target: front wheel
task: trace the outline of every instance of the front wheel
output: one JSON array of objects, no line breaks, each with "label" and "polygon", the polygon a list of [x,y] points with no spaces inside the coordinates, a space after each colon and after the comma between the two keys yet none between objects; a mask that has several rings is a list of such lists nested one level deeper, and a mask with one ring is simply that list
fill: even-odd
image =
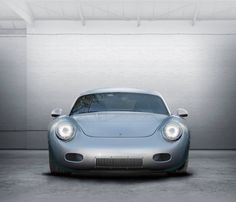
[{"label": "front wheel", "polygon": [[49,165],[50,171],[52,175],[70,175],[71,173],[66,171],[65,169],[58,165],[53,156],[52,152],[51,152],[49,148]]},{"label": "front wheel", "polygon": [[174,171],[168,172],[167,174],[171,176],[179,175],[177,174],[183,175],[187,174],[188,164],[189,160],[187,159],[184,164],[183,166],[182,166],[178,169]]},{"label": "front wheel", "polygon": [[188,158],[185,162],[185,163],[181,168],[176,171],[176,173],[185,174],[187,173],[188,165],[189,160]]}]

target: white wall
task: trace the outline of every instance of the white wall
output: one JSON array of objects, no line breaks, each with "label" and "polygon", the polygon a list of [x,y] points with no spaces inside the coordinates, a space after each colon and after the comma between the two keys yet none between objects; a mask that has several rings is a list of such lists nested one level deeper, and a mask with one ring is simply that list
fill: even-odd
[{"label": "white wall", "polygon": [[26,36],[22,35],[16,36],[18,35],[0,35],[0,148],[17,148],[21,149],[26,147]]},{"label": "white wall", "polygon": [[[236,100],[235,79],[236,70],[235,66],[236,40],[236,35],[205,35],[183,34],[169,35],[157,34],[135,35],[109,35],[49,34],[34,34],[28,34],[27,41],[28,60],[27,81],[27,92],[28,96],[27,113],[28,130],[46,130],[51,109],[61,106],[68,113],[70,107],[80,92],[90,89],[104,87],[132,87],[156,90],[163,94],[173,112],[178,107],[186,107],[189,111],[189,124],[192,130],[192,148],[203,148],[207,149],[216,148],[236,148],[235,134],[236,126],[235,110],[234,105]],[[37,135],[47,133],[37,131]]]}]

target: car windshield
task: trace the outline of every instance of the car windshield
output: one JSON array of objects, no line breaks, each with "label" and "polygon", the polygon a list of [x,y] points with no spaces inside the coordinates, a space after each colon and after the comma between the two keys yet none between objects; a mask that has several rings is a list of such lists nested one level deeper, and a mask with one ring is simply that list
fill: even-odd
[{"label": "car windshield", "polygon": [[169,113],[163,101],[159,96],[147,94],[135,93],[124,93],[116,92],[114,93],[104,93],[90,94],[79,97],[73,107],[71,111],[70,115],[75,114],[90,113],[95,112],[118,111],[144,112],[169,115]]}]

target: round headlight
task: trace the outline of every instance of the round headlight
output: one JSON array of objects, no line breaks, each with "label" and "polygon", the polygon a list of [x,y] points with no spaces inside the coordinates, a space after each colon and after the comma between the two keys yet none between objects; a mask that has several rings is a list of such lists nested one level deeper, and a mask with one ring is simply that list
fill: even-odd
[{"label": "round headlight", "polygon": [[56,134],[59,139],[64,140],[70,140],[74,137],[75,133],[75,131],[74,127],[71,123],[67,122],[61,122],[63,123],[59,123],[56,130]]},{"label": "round headlight", "polygon": [[163,130],[164,137],[168,140],[174,141],[180,138],[182,134],[181,126],[179,124],[175,123],[169,123],[167,124],[166,124]]}]

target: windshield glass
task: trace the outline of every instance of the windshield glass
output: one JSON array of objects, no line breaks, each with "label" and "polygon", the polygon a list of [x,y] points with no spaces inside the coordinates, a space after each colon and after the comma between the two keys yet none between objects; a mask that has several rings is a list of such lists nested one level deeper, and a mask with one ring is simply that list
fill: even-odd
[{"label": "windshield glass", "polygon": [[163,101],[159,96],[147,94],[133,93],[98,93],[96,94],[91,94],[82,96],[78,98],[71,111],[70,115],[74,114],[89,113],[95,112],[114,111],[121,111],[142,112],[147,112],[151,113],[164,114],[168,115],[169,113]]}]

